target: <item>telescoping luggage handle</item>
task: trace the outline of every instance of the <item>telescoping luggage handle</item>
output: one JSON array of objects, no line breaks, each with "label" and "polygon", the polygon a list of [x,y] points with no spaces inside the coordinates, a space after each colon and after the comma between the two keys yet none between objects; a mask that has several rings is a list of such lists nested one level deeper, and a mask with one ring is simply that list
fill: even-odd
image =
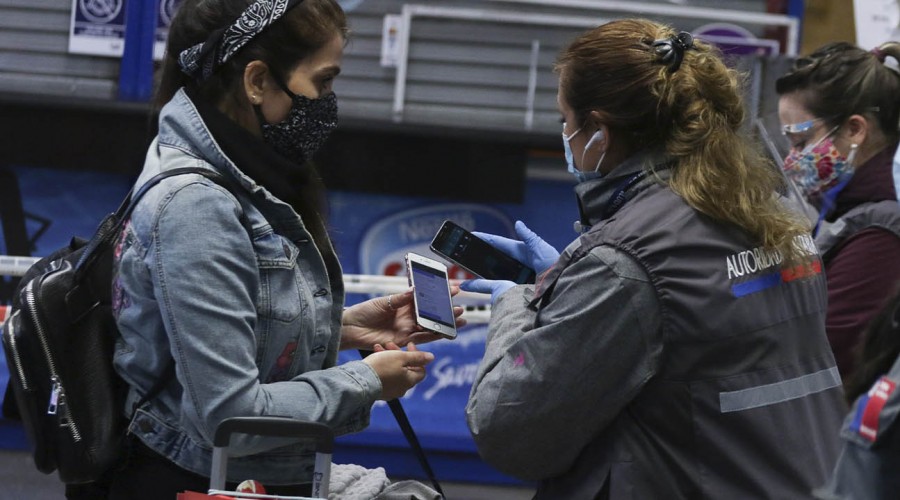
[{"label": "telescoping luggage handle", "polygon": [[273,437],[310,438],[315,439],[316,459],[312,485],[312,496],[316,498],[327,498],[330,478],[330,470],[334,441],[333,431],[326,425],[316,422],[303,421],[285,417],[232,417],[222,421],[216,431],[213,444],[212,467],[210,481],[210,490],[223,490],[226,482],[227,458],[227,450],[232,434],[239,433]]}]

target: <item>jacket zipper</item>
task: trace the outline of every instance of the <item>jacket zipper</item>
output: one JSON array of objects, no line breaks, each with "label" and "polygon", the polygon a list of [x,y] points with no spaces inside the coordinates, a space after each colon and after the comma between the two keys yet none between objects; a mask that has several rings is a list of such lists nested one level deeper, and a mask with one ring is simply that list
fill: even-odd
[{"label": "jacket zipper", "polygon": [[81,436],[76,424],[70,414],[67,407],[65,389],[57,371],[36,306],[33,288],[33,281],[30,281],[25,290],[25,299],[37,330],[38,338],[41,344],[51,376],[50,380],[52,385],[47,411],[48,415],[58,415],[59,426],[68,428],[74,441],[77,442],[81,440]]},{"label": "jacket zipper", "polygon": [[7,336],[15,367],[16,370],[23,389],[26,391],[30,391],[29,383],[27,381],[23,367],[17,347],[14,326],[14,320],[21,312],[17,310],[6,322]]}]

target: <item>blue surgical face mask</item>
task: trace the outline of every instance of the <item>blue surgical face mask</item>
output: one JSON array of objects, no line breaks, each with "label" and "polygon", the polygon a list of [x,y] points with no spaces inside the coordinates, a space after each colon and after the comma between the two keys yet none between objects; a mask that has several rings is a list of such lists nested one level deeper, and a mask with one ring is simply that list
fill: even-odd
[{"label": "blue surgical face mask", "polygon": [[[583,127],[581,127],[571,134],[567,136],[565,133],[565,123],[562,134],[565,157],[567,164],[567,171],[574,176],[579,183],[598,178],[603,174],[599,172],[599,168],[605,156],[605,150],[602,154],[593,171],[589,171],[585,172],[577,169],[574,163],[574,156],[570,144],[570,140],[576,136],[581,131]],[[584,161],[584,154],[592,144],[603,139],[603,132],[599,130],[593,134],[591,138],[585,146],[582,158],[582,164]]]}]

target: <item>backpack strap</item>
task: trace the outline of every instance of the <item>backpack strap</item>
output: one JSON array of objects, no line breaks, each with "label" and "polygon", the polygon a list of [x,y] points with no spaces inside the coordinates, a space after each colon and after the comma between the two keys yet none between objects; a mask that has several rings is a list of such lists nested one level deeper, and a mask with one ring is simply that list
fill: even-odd
[{"label": "backpack strap", "polygon": [[[117,236],[139,201],[150,189],[164,179],[170,177],[187,174],[197,174],[205,177],[228,190],[233,195],[237,198],[237,191],[243,189],[238,183],[212,170],[198,167],[184,167],[161,172],[148,180],[135,192],[133,187],[110,219],[103,224],[111,226],[100,229],[97,237],[92,238],[75,267],[77,276],[81,274],[95,262],[98,256],[97,248],[103,246]],[[250,223],[242,213],[241,222],[250,234]]]},{"label": "backpack strap", "polygon": [[[165,178],[187,174],[200,174],[226,189],[237,198],[237,191],[243,188],[236,182],[212,170],[198,167],[186,167],[164,171],[154,176],[146,182],[135,192],[133,187],[114,214],[115,224],[109,235],[119,234],[124,223],[130,216],[136,205],[146,192]],[[175,359],[170,359],[165,368],[162,375],[144,395],[133,405],[131,418],[134,418],[137,409],[158,395],[168,383],[175,379]],[[92,253],[93,248],[88,248],[79,261],[78,267],[87,266],[93,261],[92,257],[84,258]],[[252,235],[252,228],[245,214],[241,214],[241,221],[248,233]],[[100,243],[98,242],[93,246],[95,247]]]},{"label": "backpack strap", "polygon": [[[444,494],[423,450],[415,432],[410,423],[403,407],[399,399],[394,399],[387,402],[390,409],[423,469],[431,482],[435,490],[443,497]],[[371,354],[373,351],[359,350],[360,355],[364,358]]]},{"label": "backpack strap", "polygon": [[408,419],[404,409],[399,399],[395,399],[387,402],[392,413],[400,426],[403,433],[412,448],[414,453],[432,484],[435,490],[444,498],[444,494],[423,450],[411,425]]}]

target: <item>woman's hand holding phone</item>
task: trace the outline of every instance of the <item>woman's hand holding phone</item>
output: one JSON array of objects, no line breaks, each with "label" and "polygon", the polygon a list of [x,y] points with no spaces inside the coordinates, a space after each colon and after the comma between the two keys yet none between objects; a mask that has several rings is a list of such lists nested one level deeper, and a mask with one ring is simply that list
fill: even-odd
[{"label": "woman's hand holding phone", "polygon": [[552,246],[532,231],[521,221],[516,221],[515,230],[519,240],[512,239],[481,232],[473,232],[474,235],[519,261],[531,267],[539,275],[555,264],[559,257],[559,252]]},{"label": "woman's hand holding phone", "polygon": [[[441,339],[441,335],[422,329],[417,322],[414,307],[413,289],[411,288],[404,292],[376,298],[357,304],[346,309],[342,319],[342,328],[341,349],[371,349],[373,345],[385,345],[389,343],[404,346],[411,342],[422,344]],[[464,311],[463,307],[455,306],[453,311],[457,328],[465,326],[466,320],[461,317]],[[451,295],[456,295],[460,290],[458,286],[451,286]]]},{"label": "woman's hand holding phone", "polygon": [[[474,232],[472,234],[519,261],[531,267],[539,275],[555,264],[559,257],[559,252],[527,227],[522,221],[516,221],[515,230],[520,239],[516,240],[486,233]],[[501,280],[475,279],[466,281],[461,284],[461,289],[465,291],[490,294],[492,304],[496,302],[503,293],[517,284],[511,281]]]}]

